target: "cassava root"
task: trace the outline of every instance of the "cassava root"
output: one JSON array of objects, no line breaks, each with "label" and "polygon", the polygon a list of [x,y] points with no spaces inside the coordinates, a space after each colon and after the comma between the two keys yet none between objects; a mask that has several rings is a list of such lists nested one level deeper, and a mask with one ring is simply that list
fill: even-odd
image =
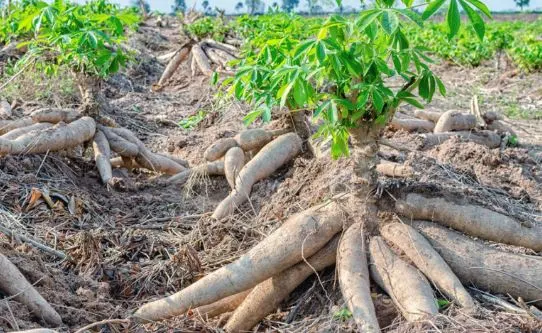
[{"label": "cassava root", "polygon": [[36,316],[51,325],[55,326],[59,326],[62,324],[62,320],[60,316],[56,311],[39,293],[26,279],[16,266],[10,262],[6,256],[0,254],[0,289],[9,295],[12,295],[19,302],[27,306],[30,311]]},{"label": "cassava root", "polygon": [[434,133],[442,133],[454,131],[461,131],[473,129],[477,126],[477,118],[472,114],[464,114],[458,111],[451,110],[444,113],[442,115],[439,119],[434,128]]},{"label": "cassava root", "polygon": [[311,275],[318,272],[335,263],[339,237],[335,236],[332,240],[321,249],[309,258],[285,270],[277,275],[258,284],[249,294],[238,308],[233,313],[224,328],[226,332],[233,333],[249,331],[259,322],[269,314],[273,312],[290,293]]},{"label": "cassava root", "polygon": [[409,193],[404,200],[398,200],[395,205],[397,212],[411,219],[422,220],[429,220],[484,239],[501,243],[521,246],[532,249],[536,251],[542,251],[542,228],[535,224],[526,224],[504,215],[479,206],[464,204],[456,204],[441,198],[427,198],[419,194]]},{"label": "cassava root", "polygon": [[481,288],[497,293],[509,294],[515,297],[521,297],[527,301],[535,301],[537,306],[542,306],[542,280],[539,276],[542,272],[542,259],[538,256],[534,256],[510,253],[490,247],[450,229],[425,221],[415,221],[413,225],[424,235],[434,248],[450,266],[453,271],[464,283],[473,284]]},{"label": "cassava root", "polygon": [[407,256],[426,277],[437,286],[438,289],[455,301],[469,313],[474,313],[476,309],[474,301],[445,261],[424,237],[413,228],[405,224],[395,223],[390,223],[381,228],[381,233],[382,237],[392,243],[404,252]]},{"label": "cassava root", "polygon": [[370,292],[369,272],[367,260],[367,251],[362,226],[359,222],[349,227],[344,233],[337,254],[337,267],[339,282],[342,294],[345,301],[359,330],[363,332],[380,332],[380,330]]},{"label": "cassava root", "polygon": [[289,133],[281,136],[271,142],[261,149],[259,153],[242,168],[235,182],[236,186],[234,190],[218,205],[213,214],[213,218],[220,219],[230,215],[240,205],[248,200],[253,186],[257,181],[266,178],[272,174],[279,168],[298,154],[301,150],[302,142],[298,135],[294,133]]},{"label": "cassava root", "polygon": [[370,242],[371,267],[371,274],[374,280],[392,299],[407,321],[413,322],[437,315],[438,311],[437,303],[434,297],[432,288],[426,278],[417,269],[403,261],[395,254],[391,250],[381,237],[376,236],[372,238]]},{"label": "cassava root", "polygon": [[136,311],[134,316],[144,321],[153,321],[166,319],[184,313],[190,309],[209,304],[231,295],[250,289],[263,281],[276,275],[285,269],[316,253],[320,249],[336,234],[342,229],[344,219],[343,214],[337,204],[332,202],[328,204],[315,207],[289,218],[284,224],[245,254],[235,261],[219,269],[197,281],[183,290],[165,298],[145,304]]}]

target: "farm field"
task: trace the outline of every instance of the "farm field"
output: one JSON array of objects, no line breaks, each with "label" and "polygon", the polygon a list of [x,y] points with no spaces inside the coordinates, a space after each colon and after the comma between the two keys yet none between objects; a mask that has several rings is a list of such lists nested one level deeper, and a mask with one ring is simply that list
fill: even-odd
[{"label": "farm field", "polygon": [[[308,18],[283,13],[229,18],[209,17],[192,11],[176,16],[143,15],[135,9],[121,9],[107,1],[97,0],[81,6],[58,1],[51,5],[38,2],[16,3],[1,21],[0,146],[0,333],[43,328],[42,332],[376,332],[542,332],[541,304],[542,232],[542,18],[532,15],[485,18],[483,40],[465,17],[452,39],[450,20],[423,21],[421,15],[375,9],[357,15]],[[469,1],[481,16],[484,11]]]}]

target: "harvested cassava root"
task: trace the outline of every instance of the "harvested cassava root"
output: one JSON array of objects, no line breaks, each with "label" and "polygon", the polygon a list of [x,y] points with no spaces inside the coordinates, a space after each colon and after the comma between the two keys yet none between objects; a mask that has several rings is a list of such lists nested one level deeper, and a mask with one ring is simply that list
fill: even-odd
[{"label": "harvested cassava root", "polygon": [[134,159],[133,164],[151,170],[173,175],[185,170],[184,163],[168,156],[151,152],[132,132],[126,129],[109,127],[97,124],[93,118],[85,116],[74,110],[49,108],[45,108],[33,112],[30,117],[14,120],[0,121],[0,126],[4,125],[3,129],[9,129],[8,132],[0,130],[0,156],[10,154],[23,154],[55,152],[67,150],[91,141],[98,170],[103,183],[109,184],[112,178],[111,150],[123,158],[123,163],[126,167]]},{"label": "harvested cassava root", "polygon": [[190,309],[209,304],[224,298],[249,289],[281,272],[286,268],[292,266],[316,253],[335,235],[343,228],[343,214],[336,202],[312,208],[290,218],[279,228],[237,260],[213,272],[177,293],[165,298],[145,304],[136,311],[134,316],[145,321],[153,321],[165,319],[185,313]]},{"label": "harvested cassava root", "polygon": [[408,264],[395,255],[381,237],[372,237],[370,243],[371,267],[371,273],[374,280],[392,299],[403,315],[408,321],[415,321],[434,316],[438,314],[438,306],[431,287],[426,278],[414,267]]},{"label": "harvested cassava root", "polygon": [[419,119],[413,119],[393,118],[390,123],[390,127],[397,130],[401,129],[410,132],[414,132],[418,131],[425,132],[432,132],[436,125],[431,121]]},{"label": "harvested cassava root", "polygon": [[442,198],[427,198],[418,194],[411,193],[407,195],[405,199],[396,201],[396,207],[397,212],[409,218],[419,220],[430,220],[466,233],[470,235],[501,243],[521,246],[532,249],[536,251],[542,251],[542,228],[536,224],[527,223],[523,223],[507,216],[479,206],[455,204]]},{"label": "harvested cassava root", "polygon": [[200,42],[190,40],[182,45],[178,50],[173,53],[166,55],[171,58],[158,82],[154,87],[155,90],[160,90],[174,74],[177,69],[185,60],[190,59],[190,66],[193,66],[192,70],[193,74],[199,69],[205,76],[211,76],[213,72],[212,67],[213,64],[217,66],[219,70],[228,69],[227,64],[232,60],[236,59],[238,51],[236,47],[227,44],[221,43],[211,40],[207,40]]},{"label": "harvested cassava root", "polygon": [[339,237],[335,236],[332,240],[315,254],[306,260],[299,263],[271,278],[257,285],[249,294],[238,308],[234,312],[228,321],[224,328],[226,332],[243,332],[251,330],[254,326],[279,306],[282,301],[297,287],[311,275],[335,263],[337,248],[339,241]]},{"label": "harvested cassava root", "polygon": [[408,178],[414,176],[414,169],[410,166],[401,164],[393,162],[383,162],[378,164],[376,168],[377,172],[378,172],[386,176],[393,177],[397,177]]},{"label": "harvested cassava root", "polygon": [[256,156],[243,167],[235,181],[235,187],[228,197],[223,200],[214,211],[213,218],[220,219],[230,215],[238,206],[247,201],[252,190],[252,186],[258,181],[263,179],[271,175],[279,168],[294,157],[300,153],[302,146],[302,141],[296,133],[288,133],[277,138],[260,150]]},{"label": "harvested cassava root", "polygon": [[224,165],[224,161],[220,160],[217,161],[205,163],[183,171],[174,175],[166,180],[166,184],[179,184],[181,185],[187,182],[191,177],[200,176],[225,175]]},{"label": "harvested cassava root", "polygon": [[53,326],[59,326],[62,324],[62,320],[60,316],[56,311],[25,278],[15,265],[10,262],[8,258],[1,254],[0,255],[0,289],[9,295],[12,295],[18,301],[23,304],[37,317],[44,320],[44,321]]},{"label": "harvested cassava root", "polygon": [[473,129],[476,127],[477,123],[476,117],[472,114],[464,114],[458,111],[451,110],[444,113],[442,115],[439,119],[434,128],[434,133],[443,133],[453,131],[461,131]]},{"label": "harvested cassava root", "polygon": [[493,292],[507,294],[517,297],[521,297],[526,301],[535,301],[538,306],[542,306],[542,280],[539,276],[542,272],[542,259],[538,256],[516,254],[503,251],[490,247],[459,233],[433,223],[422,221],[415,221],[414,226],[423,234],[436,250],[449,265],[455,274],[465,283],[469,283]]},{"label": "harvested cassava root", "polygon": [[439,290],[443,292],[453,300],[463,307],[467,312],[472,313],[476,310],[476,306],[473,300],[454,273],[447,264],[426,239],[413,228],[405,224],[395,223],[384,225],[381,231],[381,236],[401,249],[423,274],[437,286]]},{"label": "harvested cassava root", "polygon": [[491,149],[500,147],[501,143],[501,136],[498,134],[491,131],[477,131],[473,132],[461,131],[456,132],[442,133],[434,133],[424,134],[420,135],[423,141],[423,148],[429,148],[438,145],[449,139],[454,137],[458,137],[462,140],[467,141],[474,142],[478,144],[486,146]]},{"label": "harvested cassava root", "polygon": [[361,224],[357,223],[346,230],[341,241],[337,254],[337,268],[340,287],[344,299],[360,331],[365,332],[380,332],[380,330],[371,296],[367,258],[365,241]]}]

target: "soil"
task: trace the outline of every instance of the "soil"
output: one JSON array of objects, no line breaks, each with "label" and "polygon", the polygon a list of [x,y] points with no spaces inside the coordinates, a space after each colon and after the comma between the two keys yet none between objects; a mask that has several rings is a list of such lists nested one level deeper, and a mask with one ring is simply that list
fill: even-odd
[{"label": "soil", "polygon": [[[209,272],[232,261],[275,229],[290,216],[347,189],[351,176],[348,159],[333,160],[329,157],[311,158],[307,152],[254,186],[250,202],[241,207],[240,212],[225,221],[214,221],[210,216],[217,204],[229,194],[229,185],[224,177],[207,177],[189,187],[160,185],[159,175],[143,171],[114,170],[130,184],[125,191],[109,190],[101,183],[88,150],[71,153],[0,157],[0,225],[14,231],[14,238],[0,233],[0,251],[10,259],[60,314],[65,324],[59,331],[68,332],[102,319],[126,317],[142,303],[180,290]],[[433,68],[449,88],[449,97],[436,99],[427,109],[442,112],[456,108],[467,113],[473,93],[479,95],[482,111],[495,111],[506,116],[519,115],[508,110],[511,101],[526,119],[505,119],[518,133],[520,146],[492,150],[476,144],[453,139],[429,150],[401,153],[383,146],[381,157],[392,161],[408,163],[416,170],[416,181],[380,178],[379,194],[383,199],[383,207],[390,206],[399,188],[420,187],[424,190],[439,191],[457,199],[476,203],[531,223],[542,223],[542,125],[539,114],[542,107],[542,73],[503,75],[510,69],[496,69],[491,63],[475,68],[461,68],[442,63]],[[244,128],[242,118],[250,108],[225,97],[215,98],[216,88],[203,76],[191,77],[188,66],[183,64],[162,91],[151,92],[152,84],[158,81],[164,67],[155,57],[173,50],[181,44],[176,26],[157,29],[151,20],[130,40],[130,45],[141,52],[135,65],[105,82],[103,88],[114,110],[109,114],[117,123],[132,130],[154,151],[165,152],[186,160],[193,166],[203,163],[203,150],[218,138],[233,136]],[[326,332],[355,330],[353,324],[346,316],[339,315],[344,307],[333,268],[301,285],[280,308],[262,322],[256,331]],[[531,317],[509,313],[485,303],[476,317],[469,317],[453,306],[446,307],[431,327],[407,324],[398,315],[389,298],[374,286],[374,297],[381,324],[389,332],[441,331],[448,332],[533,332],[542,330],[542,324]],[[0,293],[0,333],[47,326],[30,314],[24,305]],[[166,322],[133,327],[128,331],[183,332],[217,331],[222,318],[210,320],[180,317]],[[66,253],[71,259],[65,261],[27,245],[16,236],[23,235]],[[392,141],[411,149],[416,149],[415,134],[387,131],[385,135]],[[32,111],[41,101],[23,101],[15,112],[24,115]],[[55,204],[50,208],[43,199],[30,200],[32,192],[49,193]],[[102,325],[101,332],[120,332],[120,325]],[[390,221],[399,218],[385,210],[380,217]],[[205,117],[199,122],[188,122],[202,110]],[[524,249],[500,246],[505,249],[533,254]],[[413,109],[406,106],[401,112],[413,116]],[[186,129],[178,125],[181,120],[194,127]],[[252,127],[263,126],[257,122]]]}]

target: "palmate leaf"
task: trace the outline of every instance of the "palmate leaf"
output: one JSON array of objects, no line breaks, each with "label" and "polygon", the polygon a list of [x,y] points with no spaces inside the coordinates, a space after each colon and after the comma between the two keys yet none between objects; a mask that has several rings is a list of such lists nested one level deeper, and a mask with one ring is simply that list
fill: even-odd
[{"label": "palmate leaf", "polygon": [[485,30],[485,25],[483,20],[479,14],[473,9],[463,0],[459,0],[462,7],[465,11],[476,33],[480,40],[484,40]]},{"label": "palmate leaf", "polygon": [[461,23],[461,18],[458,5],[456,0],[450,0],[450,3],[447,15],[447,22],[449,30],[449,38],[453,38],[458,33]]}]

